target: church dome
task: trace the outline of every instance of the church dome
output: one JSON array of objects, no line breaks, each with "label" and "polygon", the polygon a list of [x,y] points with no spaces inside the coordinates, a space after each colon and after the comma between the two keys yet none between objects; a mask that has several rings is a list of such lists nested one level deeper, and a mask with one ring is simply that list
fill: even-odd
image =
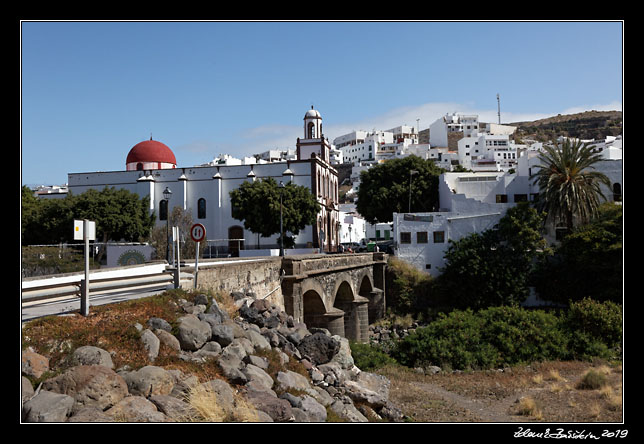
[{"label": "church dome", "polygon": [[307,111],[305,115],[305,119],[313,117],[314,118],[321,118],[320,113],[316,110],[311,107],[311,109]]},{"label": "church dome", "polygon": [[172,168],[176,168],[176,159],[170,148],[161,142],[150,139],[136,144],[129,152],[126,161],[127,170],[161,169]]}]

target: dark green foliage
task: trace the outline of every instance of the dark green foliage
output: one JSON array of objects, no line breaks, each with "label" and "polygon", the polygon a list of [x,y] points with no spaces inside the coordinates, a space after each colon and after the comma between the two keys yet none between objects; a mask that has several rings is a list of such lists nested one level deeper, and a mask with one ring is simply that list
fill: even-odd
[{"label": "dark green foliage", "polygon": [[372,371],[390,364],[396,364],[395,360],[377,347],[369,344],[350,342],[351,352],[355,365],[363,371]]},{"label": "dark green foliage", "polygon": [[618,303],[622,302],[623,277],[622,224],[622,206],[610,203],[606,203],[600,207],[598,216],[588,224],[577,228],[563,239],[560,245],[556,247],[553,255],[543,257],[537,264],[534,275],[534,284],[538,293],[544,299],[567,304],[568,300],[577,301],[587,297],[600,301],[609,300]]},{"label": "dark green foliage", "polygon": [[550,359],[558,359],[565,355],[565,338],[556,316],[542,311],[531,311],[514,307],[493,307],[476,313],[471,310],[453,311],[449,315],[441,314],[438,319],[425,328],[421,328],[400,342],[394,353],[397,360],[407,366],[430,364],[450,367],[454,369],[484,369]]},{"label": "dark green foliage", "polygon": [[387,306],[389,310],[396,314],[403,315],[411,313],[418,315],[426,311],[435,301],[431,301],[431,295],[432,279],[430,275],[417,270],[414,266],[390,255],[386,270],[386,281],[385,285]]},{"label": "dark green foliage", "polygon": [[587,359],[594,356],[605,358],[609,358],[621,349],[621,345],[623,329],[623,315],[621,306],[610,301],[600,302],[587,298],[578,302],[572,303],[565,317],[565,326],[570,335],[569,349],[574,358]]},{"label": "dark green foliage", "polygon": [[48,244],[73,241],[73,219],[88,219],[96,222],[96,240],[104,242],[111,240],[140,241],[148,236],[154,223],[154,214],[149,214],[149,197],[139,198],[138,194],[112,187],[106,187],[100,191],[91,189],[78,195],[70,193],[63,199],[34,199],[31,192],[27,187],[23,187],[22,198],[22,245],[41,244]]},{"label": "dark green foliage", "polygon": [[356,207],[358,211],[369,223],[393,221],[393,212],[404,213],[409,211],[410,193],[410,170],[418,171],[411,179],[411,212],[421,212],[438,211],[438,177],[444,171],[437,167],[432,160],[426,160],[416,156],[407,156],[409,157],[394,159],[374,166],[368,170],[361,173],[360,180],[361,180]]},{"label": "dark green foliage", "polygon": [[540,250],[545,244],[541,234],[542,216],[526,204],[520,204],[508,210],[496,228],[469,235],[457,241],[450,241],[450,245],[445,255],[446,265],[436,282],[436,298],[446,301],[451,301],[452,307],[462,309],[468,308],[477,309],[493,306],[520,304],[527,298],[529,290],[529,280],[535,258]]},{"label": "dark green foliage", "polygon": [[[258,233],[265,237],[279,233],[280,227],[280,193],[282,193],[283,231],[296,235],[308,225],[314,224],[320,209],[320,205],[307,187],[296,185],[290,182],[280,189],[278,184],[272,177],[252,182],[248,181],[230,193],[233,217],[244,222],[244,227],[254,233]],[[289,246],[290,239],[285,236],[285,246]]]}]

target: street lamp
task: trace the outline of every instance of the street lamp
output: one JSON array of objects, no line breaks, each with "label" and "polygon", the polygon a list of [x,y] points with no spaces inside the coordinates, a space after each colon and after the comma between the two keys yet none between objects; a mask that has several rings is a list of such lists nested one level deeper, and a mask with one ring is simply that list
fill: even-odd
[{"label": "street lamp", "polygon": [[409,183],[409,196],[408,213],[411,213],[411,191],[412,177],[413,175],[418,173],[418,171],[416,170],[410,170]]},{"label": "street lamp", "polygon": [[283,193],[284,185],[282,181],[279,182],[280,196],[280,257],[284,257],[284,244],[283,223],[283,210],[282,197]]},{"label": "street lamp", "polygon": [[165,199],[166,205],[166,248],[166,260],[169,264],[170,249],[169,248],[170,239],[169,238],[169,199],[172,193],[170,189],[167,186],[163,192],[163,195]]}]

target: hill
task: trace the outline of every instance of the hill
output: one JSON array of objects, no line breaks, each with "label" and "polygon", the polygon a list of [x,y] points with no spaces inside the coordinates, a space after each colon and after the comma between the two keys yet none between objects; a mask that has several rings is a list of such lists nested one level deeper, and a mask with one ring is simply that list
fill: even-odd
[{"label": "hill", "polygon": [[523,139],[532,139],[540,141],[549,141],[559,136],[577,137],[583,139],[602,139],[608,136],[616,136],[622,134],[622,111],[593,111],[579,113],[566,115],[560,115],[528,122],[516,122],[508,124],[517,127],[514,138]]}]

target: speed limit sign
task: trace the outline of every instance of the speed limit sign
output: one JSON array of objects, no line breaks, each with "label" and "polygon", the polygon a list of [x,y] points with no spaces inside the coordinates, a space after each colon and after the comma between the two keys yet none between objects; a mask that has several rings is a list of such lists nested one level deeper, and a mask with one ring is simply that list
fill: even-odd
[{"label": "speed limit sign", "polygon": [[196,242],[200,242],[204,240],[206,236],[206,231],[205,226],[199,223],[195,223],[191,228],[190,232],[192,240]]}]

